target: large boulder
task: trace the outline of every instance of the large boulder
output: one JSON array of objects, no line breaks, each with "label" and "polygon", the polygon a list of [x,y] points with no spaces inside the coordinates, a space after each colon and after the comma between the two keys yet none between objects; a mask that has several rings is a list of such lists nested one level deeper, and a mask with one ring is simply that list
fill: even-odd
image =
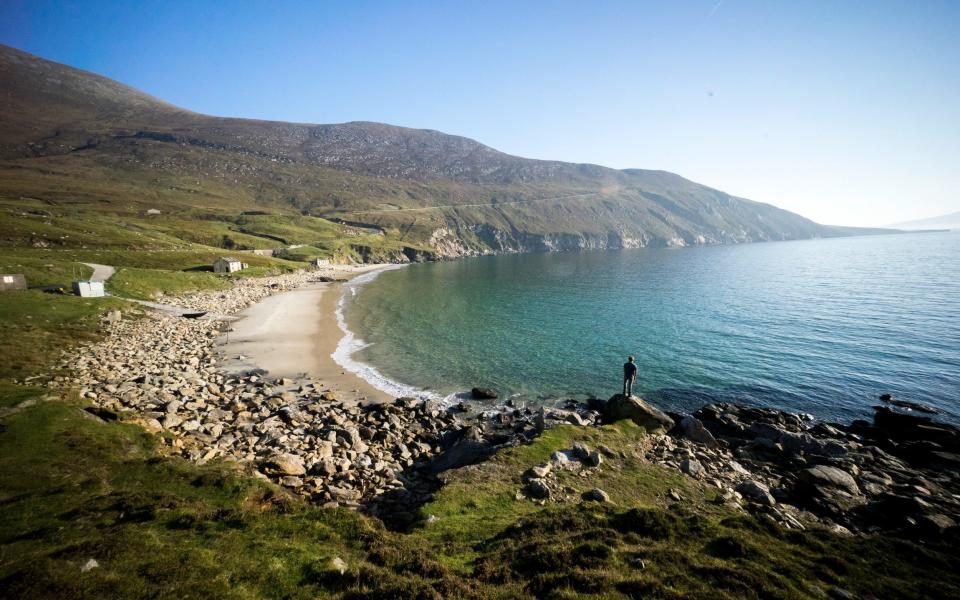
[{"label": "large boulder", "polygon": [[493,446],[485,439],[476,427],[469,427],[458,431],[445,438],[443,445],[443,452],[432,461],[428,468],[434,474],[451,469],[458,468],[479,462],[487,458],[494,450]]},{"label": "large boulder", "polygon": [[826,465],[818,465],[804,470],[798,475],[800,481],[819,488],[833,488],[842,491],[851,495],[859,495],[860,491],[854,478],[848,473],[839,468]]},{"label": "large boulder", "polygon": [[529,497],[536,499],[549,499],[551,492],[544,479],[535,478],[528,481],[526,489]]},{"label": "large boulder", "polygon": [[777,503],[770,492],[769,487],[759,481],[751,480],[747,480],[742,482],[736,487],[736,491],[746,498],[763,505],[772,506]]},{"label": "large boulder", "polygon": [[584,500],[590,501],[594,501],[602,503],[611,502],[609,494],[605,491],[599,488],[593,488],[583,494]]},{"label": "large boulder", "polygon": [[717,447],[718,443],[714,436],[706,428],[700,420],[693,416],[687,415],[682,418],[677,426],[677,432],[683,437],[690,440],[712,448]]},{"label": "large boulder", "polygon": [[496,391],[490,388],[480,387],[474,387],[471,391],[471,395],[473,399],[497,399],[498,395]]},{"label": "large boulder", "polygon": [[302,459],[298,456],[286,453],[284,454],[277,454],[269,458],[264,465],[268,471],[283,476],[300,476],[305,474],[306,470]]},{"label": "large boulder", "polygon": [[628,397],[622,394],[616,394],[608,400],[604,408],[604,422],[611,423],[625,419],[630,419],[635,423],[651,431],[662,428],[670,429],[675,425],[673,420],[664,412],[652,406],[640,398],[634,396]]},{"label": "large boulder", "polygon": [[798,504],[814,508],[821,508],[838,514],[842,514],[865,503],[867,499],[862,495],[854,478],[848,473],[836,467],[825,465],[817,465],[811,468],[805,469],[798,474],[797,482],[794,490],[794,494]]}]

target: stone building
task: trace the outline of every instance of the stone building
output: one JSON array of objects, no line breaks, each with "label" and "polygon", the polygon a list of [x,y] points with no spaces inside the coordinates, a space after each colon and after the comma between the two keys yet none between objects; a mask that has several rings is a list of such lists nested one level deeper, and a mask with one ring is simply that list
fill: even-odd
[{"label": "stone building", "polygon": [[213,265],[214,272],[219,273],[231,273],[239,271],[247,267],[247,265],[236,259],[231,257],[223,257],[214,262]]}]

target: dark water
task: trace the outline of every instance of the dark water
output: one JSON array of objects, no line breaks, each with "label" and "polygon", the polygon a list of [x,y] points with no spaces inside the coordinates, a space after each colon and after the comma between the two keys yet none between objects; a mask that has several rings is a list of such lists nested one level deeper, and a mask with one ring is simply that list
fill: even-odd
[{"label": "dark water", "polygon": [[605,398],[619,390],[624,357],[635,354],[641,372],[637,387],[642,394],[671,409],[692,409],[717,398],[766,405],[843,420],[868,415],[880,392],[937,406],[955,421],[960,413],[960,233],[951,232],[675,249],[649,249],[487,257],[445,263],[415,265],[387,272],[345,294],[345,321],[368,345],[353,354],[352,360],[367,364],[366,377],[377,380],[378,376],[444,396],[478,385],[489,386],[532,402],[593,394]]}]

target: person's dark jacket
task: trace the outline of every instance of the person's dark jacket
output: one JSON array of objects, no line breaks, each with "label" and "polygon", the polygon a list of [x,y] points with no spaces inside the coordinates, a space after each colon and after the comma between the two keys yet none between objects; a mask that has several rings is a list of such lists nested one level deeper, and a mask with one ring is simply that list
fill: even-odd
[{"label": "person's dark jacket", "polygon": [[636,364],[631,362],[626,362],[623,367],[624,373],[624,379],[631,379],[636,377],[637,372],[637,368]]}]

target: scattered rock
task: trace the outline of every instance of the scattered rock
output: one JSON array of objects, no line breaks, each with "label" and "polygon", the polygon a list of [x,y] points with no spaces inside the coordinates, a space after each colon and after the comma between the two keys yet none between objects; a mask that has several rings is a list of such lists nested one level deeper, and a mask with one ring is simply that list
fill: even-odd
[{"label": "scattered rock", "polygon": [[83,563],[80,567],[80,572],[84,573],[88,572],[100,566],[97,560],[93,558],[89,558],[88,560]]},{"label": "scattered rock", "polygon": [[702,465],[699,461],[692,459],[685,459],[680,464],[680,470],[685,473],[697,479],[701,478],[704,474],[704,469]]},{"label": "scattered rock", "polygon": [[820,489],[827,487],[837,489],[852,495],[859,495],[860,491],[853,477],[848,473],[838,468],[825,465],[818,465],[801,471],[799,476],[799,480]]},{"label": "scattered rock", "polygon": [[524,475],[526,479],[542,479],[546,477],[550,474],[552,469],[550,463],[547,463],[540,465],[529,468]]},{"label": "scattered rock", "polygon": [[531,498],[538,499],[549,499],[551,492],[544,479],[533,478],[527,482],[527,493]]},{"label": "scattered rock", "polygon": [[582,442],[574,442],[572,449],[572,454],[576,459],[581,460],[586,460],[589,456],[591,452],[590,448]]},{"label": "scattered rock", "polygon": [[569,460],[568,456],[564,453],[560,451],[556,451],[551,454],[550,461],[551,465],[555,468],[562,468],[568,464]]},{"label": "scattered rock", "polygon": [[599,451],[592,451],[583,462],[592,467],[599,467],[603,461],[603,457]]},{"label": "scattered rock", "polygon": [[711,448],[718,447],[717,439],[706,429],[701,421],[695,417],[688,415],[683,417],[677,427],[678,433],[682,436],[695,442],[703,444]]},{"label": "scattered rock", "polygon": [[265,466],[277,474],[295,476],[304,475],[306,472],[303,461],[300,457],[287,453],[274,455],[267,460]]},{"label": "scattered rock", "polygon": [[769,487],[755,480],[749,480],[741,483],[736,487],[736,491],[745,497],[759,504],[767,506],[772,506],[776,504],[776,501],[771,494]]},{"label": "scattered rock", "polygon": [[610,498],[608,493],[603,490],[599,488],[593,488],[584,494],[584,499],[590,501],[594,501],[603,503],[610,502]]},{"label": "scattered rock", "polygon": [[496,391],[490,388],[474,387],[471,391],[471,395],[473,399],[485,400],[492,399],[497,399],[498,395]]}]

